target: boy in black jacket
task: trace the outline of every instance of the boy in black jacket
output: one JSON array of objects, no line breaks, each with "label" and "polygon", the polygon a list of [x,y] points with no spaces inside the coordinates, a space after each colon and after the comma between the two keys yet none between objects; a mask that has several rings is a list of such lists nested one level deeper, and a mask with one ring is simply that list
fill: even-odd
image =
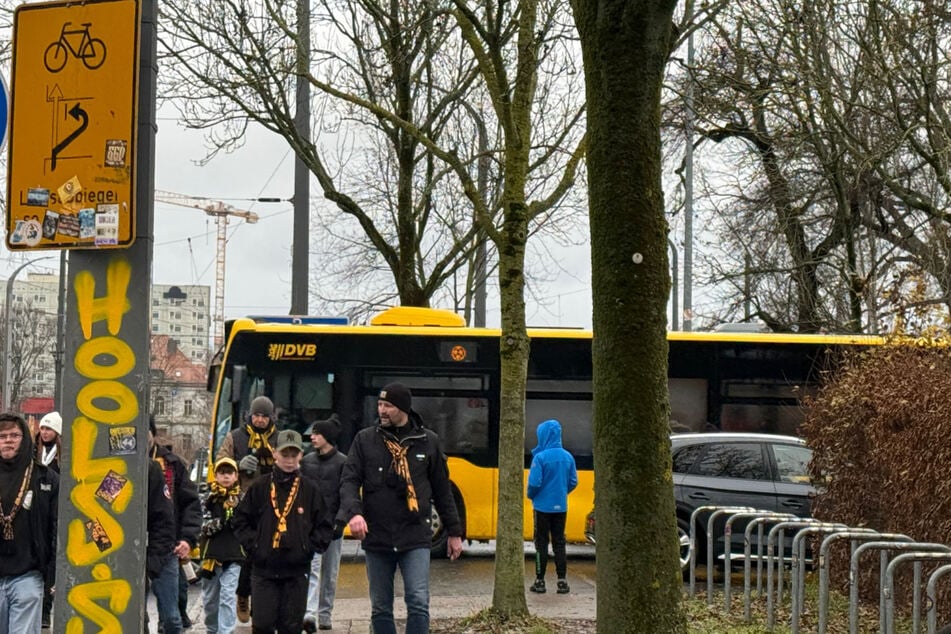
[{"label": "boy in black jacket", "polygon": [[325,512],[322,497],[315,482],[301,476],[299,468],[302,452],[301,435],[294,430],[284,430],[278,434],[274,453],[275,467],[271,474],[256,479],[235,510],[233,521],[235,533],[248,554],[247,563],[252,565],[251,586],[256,605],[252,615],[252,627],[256,633],[276,631],[280,634],[300,634],[305,610],[311,561],[315,552],[322,553],[330,542],[333,530],[329,515]]},{"label": "boy in black jacket", "polygon": [[241,496],[241,490],[238,481],[238,466],[232,458],[221,458],[215,463],[214,470],[215,481],[211,486],[211,491],[204,504],[204,520],[199,548],[203,564],[200,572],[206,631],[210,634],[232,634],[236,626],[237,616],[234,598],[241,567],[245,554],[233,531],[232,518]]}]

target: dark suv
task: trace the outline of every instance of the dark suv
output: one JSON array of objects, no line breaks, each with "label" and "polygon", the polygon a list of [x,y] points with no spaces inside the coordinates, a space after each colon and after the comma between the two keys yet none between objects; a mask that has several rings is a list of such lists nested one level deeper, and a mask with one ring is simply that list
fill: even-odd
[{"label": "dark suv", "polygon": [[[674,491],[682,566],[687,564],[689,553],[689,520],[693,511],[700,506],[742,506],[808,517],[810,513],[810,499],[814,491],[807,473],[811,452],[802,439],[790,436],[731,432],[725,433],[679,434],[671,435]],[[706,516],[701,516],[697,528],[698,561],[702,561],[706,551]],[[745,523],[736,523],[731,539],[733,553],[742,554]],[[595,541],[595,522],[593,509],[586,525],[586,534],[591,542]],[[723,521],[715,530],[722,542]],[[722,545],[715,550],[722,553]]]}]

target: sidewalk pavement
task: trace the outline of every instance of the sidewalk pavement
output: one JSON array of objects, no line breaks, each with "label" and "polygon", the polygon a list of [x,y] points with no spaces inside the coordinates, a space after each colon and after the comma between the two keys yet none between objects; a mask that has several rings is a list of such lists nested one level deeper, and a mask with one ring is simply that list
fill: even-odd
[{"label": "sidewalk pavement", "polygon": [[[568,595],[559,595],[553,592],[542,595],[526,592],[530,614],[555,621],[568,618],[579,619],[596,619],[596,597],[593,586],[583,588],[576,578]],[[369,599],[338,599],[335,603],[333,615],[333,628],[330,633],[370,634],[370,608]],[[430,614],[433,619],[465,617],[491,606],[492,595],[466,595],[462,596],[431,596]],[[199,595],[189,603],[189,614],[194,624],[192,628],[186,630],[186,634],[205,634],[206,630],[203,623],[203,615]],[[405,626],[405,607],[400,596],[396,598],[395,611],[399,630]],[[251,634],[251,624],[238,624],[236,634]]]},{"label": "sidewalk pavement", "polygon": [[[569,567],[568,579],[571,586],[571,593],[562,595],[555,593],[553,587],[547,594],[536,594],[526,590],[533,579],[529,576],[525,585],[528,607],[531,614],[554,621],[570,618],[575,619],[596,619],[596,589],[595,580],[585,575],[573,573]],[[466,617],[491,606],[492,595],[483,593],[465,594],[465,587],[453,587],[452,590],[460,594],[440,594],[441,588],[431,588],[430,613],[432,619]],[[370,603],[367,597],[353,598],[337,598],[334,604],[332,633],[370,634]],[[189,600],[189,614],[194,626],[187,630],[186,634],[205,634],[200,592],[197,584],[190,587]],[[397,592],[394,609],[400,630],[405,626],[406,612],[401,593]],[[151,624],[157,623],[154,598],[150,596],[148,604]],[[251,634],[251,624],[238,624],[236,634]]]}]

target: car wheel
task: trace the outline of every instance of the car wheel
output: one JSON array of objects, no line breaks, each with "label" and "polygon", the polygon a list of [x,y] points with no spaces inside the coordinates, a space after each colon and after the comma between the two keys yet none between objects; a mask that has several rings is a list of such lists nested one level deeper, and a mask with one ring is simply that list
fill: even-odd
[{"label": "car wheel", "polygon": [[681,569],[686,571],[689,564],[691,552],[689,529],[689,524],[687,520],[677,517],[677,526],[679,545],[679,557]]}]

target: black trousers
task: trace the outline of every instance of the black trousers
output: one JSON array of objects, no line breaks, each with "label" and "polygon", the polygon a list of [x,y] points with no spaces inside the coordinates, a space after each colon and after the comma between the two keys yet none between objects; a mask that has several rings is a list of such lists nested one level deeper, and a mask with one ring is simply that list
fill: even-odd
[{"label": "black trousers", "polygon": [[253,634],[273,634],[276,630],[277,634],[300,634],[303,627],[303,619],[306,611],[309,574],[305,573],[293,577],[279,578],[270,578],[251,572],[251,593],[253,597],[252,628]]},{"label": "black trousers", "polygon": [[249,597],[251,594],[251,577],[252,563],[248,560],[242,563],[235,595],[243,597]]},{"label": "black trousers", "polygon": [[565,529],[567,512],[551,513],[534,511],[534,542],[536,551],[535,560],[535,566],[536,578],[544,578],[547,569],[549,540],[553,549],[557,578],[562,579],[566,578],[567,562]]}]

